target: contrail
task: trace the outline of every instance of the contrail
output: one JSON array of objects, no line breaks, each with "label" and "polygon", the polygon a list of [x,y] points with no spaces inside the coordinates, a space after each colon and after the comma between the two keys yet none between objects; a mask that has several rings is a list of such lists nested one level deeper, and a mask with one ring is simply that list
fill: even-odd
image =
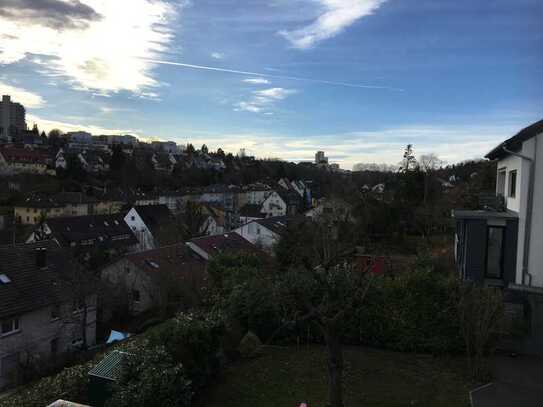
[{"label": "contrail", "polygon": [[229,73],[243,75],[247,75],[280,79],[318,83],[336,86],[340,86],[356,88],[372,89],[376,89],[401,92],[405,89],[384,86],[368,85],[341,82],[317,79],[313,79],[300,77],[279,75],[253,72],[206,66],[182,63],[178,62],[165,61],[143,58],[141,58],[151,63],[177,66],[187,68],[212,71]]}]

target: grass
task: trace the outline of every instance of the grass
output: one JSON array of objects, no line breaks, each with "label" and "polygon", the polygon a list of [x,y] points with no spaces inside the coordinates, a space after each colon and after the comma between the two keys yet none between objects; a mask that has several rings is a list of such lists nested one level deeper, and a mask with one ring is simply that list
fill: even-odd
[{"label": "grass", "polygon": [[[345,407],[363,406],[368,407],[434,406],[445,407],[469,407],[468,392],[471,384],[465,379],[463,360],[456,358],[439,358],[426,355],[408,354],[358,347],[350,347],[345,350]],[[267,348],[263,355],[258,358],[239,362],[228,367],[217,384],[208,391],[206,395],[196,402],[196,407],[297,407],[301,401],[307,401],[310,407],[325,407],[327,398],[327,381],[324,348],[316,346],[300,348]]]}]

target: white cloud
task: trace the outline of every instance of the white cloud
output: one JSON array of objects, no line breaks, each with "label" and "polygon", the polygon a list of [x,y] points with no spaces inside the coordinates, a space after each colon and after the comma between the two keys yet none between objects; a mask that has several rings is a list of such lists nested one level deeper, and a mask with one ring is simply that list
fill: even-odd
[{"label": "white cloud", "polygon": [[21,103],[26,108],[42,108],[45,104],[45,100],[41,96],[37,94],[18,87],[12,86],[2,82],[0,82],[0,95],[10,95],[13,102]]},{"label": "white cloud", "polygon": [[[159,85],[150,73],[154,64],[146,60],[159,57],[168,47],[173,37],[173,33],[168,27],[177,16],[177,8],[170,3],[163,0],[129,0],[131,2],[106,0],[82,0],[77,2],[84,10],[93,9],[92,17],[75,26],[55,26],[44,20],[37,3],[25,0],[23,19],[20,11],[8,13],[0,13],[0,64],[8,64],[18,62],[26,58],[39,64],[41,72],[53,76],[63,76],[72,81],[75,88],[99,91],[105,93],[124,90],[133,92]],[[52,17],[57,18],[62,14],[49,12]],[[48,3],[66,3],[65,1],[53,0]]]},{"label": "white cloud", "polygon": [[283,30],[278,33],[289,41],[294,48],[305,49],[310,48],[320,41],[333,37],[341,32],[360,18],[370,15],[380,7],[387,0],[310,0],[313,2],[317,2],[320,7],[319,17],[314,22],[307,26],[290,31]]},{"label": "white cloud", "polygon": [[212,58],[217,59],[219,60],[224,58],[226,56],[222,53],[218,52],[212,52],[211,55]]},{"label": "white cloud", "polygon": [[274,103],[285,99],[289,96],[298,92],[293,89],[288,89],[277,87],[274,88],[254,91],[253,90],[251,98],[247,101],[242,101],[235,106],[235,110],[240,111],[246,111],[256,113],[265,112],[265,114],[270,113],[266,109],[273,107]]},{"label": "white cloud", "polygon": [[272,83],[268,80],[263,78],[248,78],[243,80],[244,83],[259,85],[266,85]]}]

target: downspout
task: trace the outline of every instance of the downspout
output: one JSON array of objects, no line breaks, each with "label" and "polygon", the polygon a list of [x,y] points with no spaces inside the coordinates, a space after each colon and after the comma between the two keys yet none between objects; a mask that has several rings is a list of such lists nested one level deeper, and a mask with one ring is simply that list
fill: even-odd
[{"label": "downspout", "polygon": [[532,275],[529,271],[529,258],[531,239],[531,229],[533,206],[533,199],[535,183],[535,160],[537,156],[537,147],[538,135],[534,139],[534,156],[533,158],[511,151],[504,144],[502,147],[503,151],[509,154],[520,158],[526,160],[530,163],[530,173],[526,218],[524,236],[524,241],[522,265],[522,284],[526,286],[526,280],[528,280],[528,286],[532,286]]}]

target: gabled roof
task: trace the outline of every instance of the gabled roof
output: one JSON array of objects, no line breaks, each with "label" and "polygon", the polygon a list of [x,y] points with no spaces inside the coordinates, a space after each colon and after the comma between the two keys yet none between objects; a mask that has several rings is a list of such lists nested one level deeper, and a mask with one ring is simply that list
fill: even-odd
[{"label": "gabled roof", "polygon": [[39,194],[35,193],[28,195],[18,202],[16,206],[30,207],[35,208],[54,208],[63,207],[68,204],[82,204],[93,203],[97,201],[96,198],[92,197],[80,192],[61,192],[54,195]]},{"label": "gabled roof", "polygon": [[0,147],[0,153],[8,163],[17,162],[32,164],[40,164],[45,165],[49,157],[46,153],[25,148],[11,147]]},{"label": "gabled roof", "polygon": [[253,221],[264,227],[269,230],[278,235],[281,235],[285,233],[289,224],[293,222],[304,221],[303,217],[296,217],[280,216],[278,217],[271,217],[263,219],[257,219]]},{"label": "gabled roof", "polygon": [[[73,242],[80,245],[84,240],[88,246],[104,244],[110,247],[126,247],[132,245],[137,244],[137,240],[129,226],[125,223],[123,214],[111,214],[109,215],[94,215],[71,217],[63,217],[47,219],[45,223],[51,229],[52,235],[62,246],[68,246]],[[40,232],[38,227],[36,233]]]},{"label": "gabled roof", "polygon": [[125,259],[133,264],[139,269],[150,274],[155,274],[164,272],[184,278],[187,274],[196,272],[201,274],[205,269],[205,262],[184,244],[180,243],[151,250],[129,254],[125,256]]},{"label": "gabled roof", "polygon": [[523,142],[539,134],[543,133],[543,120],[540,120],[523,129],[518,133],[514,136],[501,143],[486,155],[485,157],[491,160],[502,158],[508,155],[503,149],[505,147],[510,150],[514,151],[518,151],[520,149]]},{"label": "gabled roof", "polygon": [[[70,291],[68,286],[61,277],[70,269],[69,256],[54,241],[45,241],[40,243],[11,246],[0,246],[0,274],[6,275],[10,282],[0,284],[0,319],[19,315],[64,301],[70,298]],[[37,249],[46,249],[45,261],[46,267],[41,268],[37,266],[36,253]]]},{"label": "gabled roof", "polygon": [[225,234],[221,234],[202,237],[189,240],[188,244],[189,246],[194,245],[204,252],[208,254],[209,257],[217,256],[223,254],[233,254],[241,252],[250,252],[248,253],[258,252],[257,247],[236,233],[227,233]]}]

